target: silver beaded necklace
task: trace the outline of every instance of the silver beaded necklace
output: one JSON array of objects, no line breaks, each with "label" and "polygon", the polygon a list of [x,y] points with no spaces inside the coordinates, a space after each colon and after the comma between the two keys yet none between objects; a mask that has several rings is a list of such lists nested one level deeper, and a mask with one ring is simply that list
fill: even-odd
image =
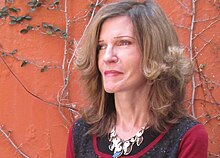
[{"label": "silver beaded necklace", "polygon": [[112,158],[117,158],[123,155],[127,155],[130,154],[133,148],[133,145],[136,143],[137,146],[140,146],[143,141],[143,136],[142,136],[145,130],[149,128],[150,127],[142,127],[136,134],[136,135],[129,139],[125,141],[118,137],[116,133],[115,128],[112,129],[109,135],[109,137],[108,139],[110,143],[109,148],[112,151],[114,151],[114,156],[113,154]]}]

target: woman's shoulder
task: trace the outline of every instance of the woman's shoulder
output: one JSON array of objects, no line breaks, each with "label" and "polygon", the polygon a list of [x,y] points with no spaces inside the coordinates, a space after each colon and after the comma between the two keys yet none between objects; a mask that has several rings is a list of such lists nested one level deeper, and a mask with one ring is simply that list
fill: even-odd
[{"label": "woman's shoulder", "polygon": [[186,130],[186,132],[184,136],[184,137],[189,136],[193,136],[194,138],[204,136],[206,137],[207,135],[207,133],[203,124],[199,122],[194,119],[190,118],[186,118],[180,121],[182,122],[179,123],[179,127],[181,127],[181,128]]},{"label": "woman's shoulder", "polygon": [[88,122],[87,124],[86,121],[82,118],[78,118],[80,119],[75,120],[72,127],[74,131],[75,130],[81,130],[79,131],[84,130],[82,131],[87,130],[88,130],[89,126]]},{"label": "woman's shoulder", "polygon": [[180,139],[182,139],[182,138],[189,130],[194,128],[195,127],[200,126],[198,127],[202,127],[203,125],[194,119],[189,117],[183,117],[185,118],[181,118],[178,123],[171,126],[171,128],[170,128],[168,133],[173,137],[174,135]]},{"label": "woman's shoulder", "polygon": [[174,127],[179,128],[186,128],[184,129],[188,130],[194,126],[198,125],[199,124],[200,124],[198,121],[193,118],[189,117],[184,117],[180,119],[178,124],[174,125]]},{"label": "woman's shoulder", "polygon": [[[187,157],[188,158],[200,157],[201,158],[207,158],[208,140],[208,135],[203,124],[196,122],[198,121],[192,121],[197,123],[187,130],[183,137],[182,136],[181,142],[179,146],[179,156],[177,157],[183,158]],[[191,120],[188,122],[192,122]]]},{"label": "woman's shoulder", "polygon": [[86,135],[89,129],[90,125],[86,123],[86,121],[82,118],[80,118],[76,120],[75,121],[72,126],[72,134],[74,138],[75,142],[77,140],[85,139],[84,138]]},{"label": "woman's shoulder", "polygon": [[89,126],[83,118],[78,118],[78,119],[74,121],[73,125],[76,126],[80,126],[78,127],[83,126]]}]

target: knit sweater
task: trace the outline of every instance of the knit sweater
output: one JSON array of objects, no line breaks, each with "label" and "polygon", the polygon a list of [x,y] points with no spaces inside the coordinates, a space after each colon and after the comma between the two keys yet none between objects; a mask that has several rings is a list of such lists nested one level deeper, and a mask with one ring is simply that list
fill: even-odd
[{"label": "knit sweater", "polygon": [[[136,153],[131,153],[126,156],[121,156],[121,158],[125,157],[128,158],[178,158],[207,158],[207,151],[208,141],[207,134],[205,131],[204,126],[200,124],[196,121],[188,118],[184,118],[177,124],[172,125],[168,130],[162,133],[153,135],[149,138],[151,142],[144,143],[140,149],[141,150],[136,150],[135,149]],[[89,125],[82,119],[80,119],[75,122],[71,128],[69,136],[69,140],[67,146],[67,150],[66,157],[69,158],[112,158],[112,154],[100,148],[102,146],[107,149],[108,145],[101,139],[96,137],[96,135],[84,135],[88,131]],[[147,140],[147,136],[151,131],[144,131],[144,139]],[[138,148],[139,147],[133,147]]]}]

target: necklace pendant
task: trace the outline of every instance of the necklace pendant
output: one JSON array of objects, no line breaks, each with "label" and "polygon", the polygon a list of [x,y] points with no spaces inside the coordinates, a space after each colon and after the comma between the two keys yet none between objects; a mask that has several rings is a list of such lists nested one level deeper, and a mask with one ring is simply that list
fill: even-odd
[{"label": "necklace pendant", "polygon": [[114,152],[114,155],[113,153],[112,158],[117,158],[123,155],[129,155],[132,151],[134,143],[135,144],[136,144],[138,148],[142,143],[144,139],[143,134],[145,130],[149,128],[150,127],[146,128],[142,127],[141,130],[138,131],[136,135],[129,139],[125,141],[118,137],[116,133],[115,128],[113,128],[111,132],[109,134],[109,138],[108,138],[110,143],[109,148],[109,150]]},{"label": "necklace pendant", "polygon": [[112,157],[113,158],[118,158],[122,155],[123,151],[118,151],[114,153]]},{"label": "necklace pendant", "polygon": [[137,132],[136,136],[139,137],[141,137],[142,136],[144,132],[144,128],[141,128],[141,130]]},{"label": "necklace pendant", "polygon": [[135,144],[129,141],[125,141],[123,145],[124,156],[125,155],[131,154],[130,153],[132,150],[133,144]]},{"label": "necklace pendant", "polygon": [[143,141],[143,136],[139,137],[138,137],[136,142],[137,146],[140,146]]}]

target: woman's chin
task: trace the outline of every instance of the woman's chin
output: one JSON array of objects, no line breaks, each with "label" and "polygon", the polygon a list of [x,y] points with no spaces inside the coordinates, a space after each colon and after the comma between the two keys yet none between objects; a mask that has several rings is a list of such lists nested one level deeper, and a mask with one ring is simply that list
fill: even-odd
[{"label": "woman's chin", "polygon": [[115,93],[116,91],[116,89],[112,87],[104,87],[105,91],[108,93]]},{"label": "woman's chin", "polygon": [[114,93],[114,91],[110,89],[106,89],[104,90],[108,93]]}]

